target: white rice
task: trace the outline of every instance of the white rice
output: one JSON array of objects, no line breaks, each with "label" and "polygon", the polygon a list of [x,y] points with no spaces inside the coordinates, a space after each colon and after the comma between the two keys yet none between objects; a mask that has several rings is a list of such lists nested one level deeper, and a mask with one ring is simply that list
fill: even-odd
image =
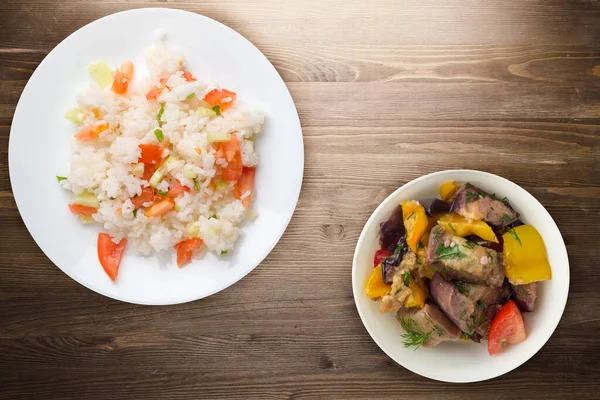
[{"label": "white rice", "polygon": [[[114,94],[110,86],[103,89],[93,82],[87,85],[77,96],[78,107],[85,111],[84,125],[99,122],[90,111],[95,108],[101,111],[100,119],[109,123],[110,128],[102,132],[97,139],[84,143],[73,138],[69,178],[61,185],[75,194],[86,192],[93,193],[101,204],[93,217],[117,242],[123,238],[128,238],[127,250],[145,254],[170,249],[180,241],[190,237],[189,232],[198,232],[209,251],[219,254],[223,251],[231,250],[240,235],[240,225],[248,214],[241,201],[233,199],[231,182],[224,190],[210,190],[208,180],[217,174],[217,164],[227,163],[224,159],[215,162],[214,150],[207,140],[207,134],[235,133],[240,143],[243,165],[254,166],[259,162],[254,149],[253,136],[261,131],[264,119],[261,111],[236,99],[231,107],[215,118],[200,117],[195,111],[204,95],[218,86],[201,81],[186,82],[183,76],[183,58],[181,54],[167,47],[161,39],[147,53],[147,73],[145,77],[137,64],[133,79],[125,95]],[[139,145],[144,143],[159,144],[153,130],[159,128],[157,117],[161,102],[165,103],[162,121],[163,143],[171,143],[169,155],[177,158],[170,173],[155,189],[166,192],[177,181],[193,190],[175,199],[176,208],[161,216],[148,218],[142,210],[134,213],[134,207],[130,199],[141,193],[149,184],[131,173],[141,154]],[[147,100],[145,95],[152,87],[156,87],[160,78],[166,78],[169,89],[163,90],[157,100]],[[195,173],[201,189],[196,191],[194,180],[184,177],[184,171]],[[192,93],[196,93],[193,99],[185,99]],[[116,209],[121,209],[122,216],[115,214]]]}]

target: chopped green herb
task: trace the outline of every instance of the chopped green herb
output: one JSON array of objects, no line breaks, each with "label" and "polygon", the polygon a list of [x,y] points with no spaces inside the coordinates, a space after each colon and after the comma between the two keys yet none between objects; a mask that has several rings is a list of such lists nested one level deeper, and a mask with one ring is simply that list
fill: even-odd
[{"label": "chopped green herb", "polygon": [[486,253],[487,255],[490,259],[490,261],[493,260],[493,255],[491,251],[490,250],[486,250]]},{"label": "chopped green herb", "polygon": [[397,289],[394,294],[394,295],[398,295],[402,290],[402,288],[398,289]]},{"label": "chopped green herb", "polygon": [[410,282],[410,272],[407,271],[404,275],[403,281],[404,279],[404,284],[407,288],[409,286]]},{"label": "chopped green herb", "polygon": [[160,129],[156,129],[155,128],[154,133],[159,142],[162,142],[164,139],[164,135],[162,130]]},{"label": "chopped green herb", "polygon": [[223,255],[225,255],[229,252],[225,250],[223,252],[222,250],[220,254]]},{"label": "chopped green herb", "polygon": [[214,214],[210,216],[209,219],[217,219],[217,215],[215,214]]},{"label": "chopped green herb", "polygon": [[402,327],[406,332],[400,336],[404,339],[403,343],[405,348],[415,346],[415,350],[419,348],[431,335],[433,331],[423,332],[422,328],[409,316],[405,319],[401,317],[399,321]]},{"label": "chopped green herb", "polygon": [[402,252],[403,248],[403,245],[401,244],[395,248],[394,253],[398,253]]},{"label": "chopped green herb", "polygon": [[158,193],[161,195],[166,196],[168,193],[169,192],[165,191],[158,190]]},{"label": "chopped green herb", "polygon": [[466,312],[467,311],[463,310],[460,315],[459,319],[462,319],[460,320],[464,319],[465,315],[466,317]]},{"label": "chopped green herb", "polygon": [[451,223],[448,224],[448,225],[455,234],[456,234],[456,230],[455,229]]},{"label": "chopped green herb", "polygon": [[424,244],[423,246],[422,242],[419,241],[418,246],[417,244],[417,248],[424,248]]},{"label": "chopped green herb", "polygon": [[483,311],[487,310],[486,309],[486,306],[484,302],[482,300],[478,300],[476,303],[476,307]]},{"label": "chopped green herb", "polygon": [[492,193],[490,197],[495,200],[496,200],[500,201],[506,205],[509,205],[509,201],[508,201],[507,197],[501,198],[497,197],[495,193]]},{"label": "chopped green herb", "polygon": [[502,214],[501,218],[500,218],[502,222],[509,223],[511,222],[515,219],[512,216],[506,213]]},{"label": "chopped green herb", "polygon": [[439,328],[436,324],[429,316],[425,316],[425,319],[433,326],[433,330],[437,333],[438,336],[444,336],[445,333],[443,329]]},{"label": "chopped green herb", "polygon": [[165,104],[165,102],[161,102],[160,105],[160,109],[157,115],[157,120],[160,121],[164,112]]},{"label": "chopped green herb", "polygon": [[443,258],[450,259],[454,258],[461,259],[467,257],[465,254],[460,251],[459,246],[445,247],[443,243],[439,243],[435,251],[436,261]]},{"label": "chopped green herb", "polygon": [[475,243],[468,241],[467,241],[462,244],[463,246],[464,247],[469,249],[473,249],[475,247]]},{"label": "chopped green herb", "polygon": [[407,217],[406,220],[412,220],[416,218],[416,214],[414,212],[410,213]]},{"label": "chopped green herb", "polygon": [[187,97],[186,95],[186,99],[188,99],[188,100],[193,98],[194,96],[195,98],[195,93],[194,92],[190,93]]},{"label": "chopped green herb", "polygon": [[64,180],[66,180],[69,178],[61,176],[56,176],[57,181],[60,182]]},{"label": "chopped green herb", "polygon": [[199,183],[197,179],[195,178],[193,178],[195,188],[199,191],[201,190],[200,184]]},{"label": "chopped green herb", "polygon": [[465,198],[466,202],[471,202],[478,199],[479,195],[478,195],[477,191],[468,189],[466,191]]},{"label": "chopped green herb", "polygon": [[522,243],[519,237],[514,229],[515,228],[512,228],[508,230],[508,232],[520,245],[522,248]]},{"label": "chopped green herb", "polygon": [[465,289],[464,282],[460,281],[456,281],[455,284],[459,292],[459,293],[463,294],[465,293]]},{"label": "chopped green herb", "polygon": [[221,114],[220,109],[221,108],[217,105],[215,106],[213,106],[212,109],[217,115],[220,115]]},{"label": "chopped green herb", "polygon": [[133,211],[133,217],[135,218],[137,215],[137,211],[139,210],[135,209]]}]

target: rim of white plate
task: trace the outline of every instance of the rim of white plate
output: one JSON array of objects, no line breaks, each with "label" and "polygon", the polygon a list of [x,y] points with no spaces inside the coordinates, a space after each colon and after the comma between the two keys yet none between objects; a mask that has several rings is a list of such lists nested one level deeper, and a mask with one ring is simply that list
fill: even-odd
[{"label": "rim of white plate", "polygon": [[[251,42],[235,30],[220,22],[200,14],[183,10],[157,7],[155,8],[139,8],[110,14],[95,20],[74,31],[53,48],[38,65],[25,86],[20,96],[13,116],[9,139],[8,153],[9,173],[11,187],[17,208],[26,228],[38,246],[50,260],[55,265],[69,277],[90,290],[107,297],[117,300],[134,304],[147,305],[165,305],[180,304],[199,300],[213,295],[224,290],[238,282],[256,268],[270,253],[279,241],[287,228],[296,209],[301,190],[304,171],[304,147],[301,123],[293,99],[285,83],[275,68],[265,55]],[[85,281],[74,276],[61,267],[57,261],[42,248],[37,234],[32,231],[30,219],[21,212],[21,196],[15,191],[13,175],[14,166],[14,146],[16,132],[15,123],[22,107],[22,100],[32,89],[31,84],[39,70],[52,60],[52,56],[61,48],[68,45],[73,38],[98,24],[127,15],[139,14],[140,17],[150,14],[165,14],[163,13],[178,14],[184,17],[192,17],[200,19],[205,23],[218,25],[220,29],[225,29],[242,41],[253,48],[264,60],[284,89],[287,96],[285,100],[293,108],[295,117],[293,124],[300,133],[299,160],[299,173],[294,177],[296,190],[293,206],[285,217],[285,221],[272,244],[265,248],[255,265],[247,269],[230,281],[218,286],[207,294],[193,295],[186,298],[172,301],[140,301],[126,296],[109,294]]]}]

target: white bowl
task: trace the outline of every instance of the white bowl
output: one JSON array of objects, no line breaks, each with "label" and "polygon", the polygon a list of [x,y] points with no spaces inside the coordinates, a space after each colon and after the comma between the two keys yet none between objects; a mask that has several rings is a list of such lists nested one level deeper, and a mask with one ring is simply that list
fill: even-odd
[{"label": "white bowl", "polygon": [[[428,378],[448,382],[474,382],[494,378],[515,369],[534,355],[549,339],[559,322],[566,304],[569,287],[569,266],[566,248],[558,228],[546,209],[530,194],[518,185],[493,174],[471,170],[448,170],[427,175],[414,180],[399,188],[381,203],[368,220],[359,238],[353,259],[352,281],[354,298],[360,316],[368,332],[380,348],[394,361],[413,372]],[[365,293],[364,284],[373,267],[373,255],[379,247],[379,225],[389,217],[394,209],[400,202],[413,199],[423,199],[439,197],[439,185],[450,180],[469,182],[489,192],[509,199],[511,204],[520,214],[523,222],[534,226],[543,237],[552,271],[552,280],[540,283],[534,312],[523,313],[528,339],[520,344],[507,346],[500,355],[490,356],[487,351],[487,341],[479,344],[465,341],[445,342],[436,347],[422,347],[416,350],[404,348],[400,335],[404,332],[393,313],[380,314],[379,303],[368,298]]]},{"label": "white bowl", "polygon": [[[224,289],[245,276],[265,258],[278,241],[288,224],[296,205],[302,181],[304,156],[302,132],[294,103],[281,77],[263,54],[247,40],[228,27],[201,15],[178,10],[154,8],[121,12],[95,21],[72,34],[52,50],[35,71],[21,95],[11,127],[9,150],[10,177],[15,200],[24,222],[35,241],[48,257],[65,273],[83,285],[103,295],[128,302],[144,304],[174,304],[202,298]],[[99,264],[96,250],[97,226],[82,226],[67,208],[73,197],[57,185],[55,175],[68,175],[71,139],[76,130],[62,115],[75,104],[75,96],[81,86],[91,79],[85,67],[93,61],[102,60],[114,67],[127,60],[135,61],[136,74],[144,72],[144,55],[155,39],[155,32],[160,29],[166,32],[168,45],[182,51],[191,72],[199,78],[210,81],[237,92],[239,99],[255,104],[266,112],[264,130],[255,141],[260,159],[256,177],[256,195],[253,207],[258,213],[258,219],[242,227],[242,236],[229,256],[218,258],[211,255],[194,261],[181,270],[176,267],[174,250],[160,258],[136,256],[126,252],[122,261],[117,282],[110,281]]]}]

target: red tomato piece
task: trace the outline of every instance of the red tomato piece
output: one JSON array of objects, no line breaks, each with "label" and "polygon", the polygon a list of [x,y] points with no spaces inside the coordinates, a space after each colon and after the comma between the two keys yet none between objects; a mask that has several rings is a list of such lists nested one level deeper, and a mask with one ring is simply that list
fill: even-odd
[{"label": "red tomato piece", "polygon": [[516,344],[524,341],[527,336],[521,312],[514,301],[510,300],[502,306],[494,318],[491,325],[488,341],[488,351],[490,355],[501,353],[502,348],[508,344]]},{"label": "red tomato piece", "polygon": [[89,207],[76,204],[72,203],[74,204],[69,204],[68,206],[71,212],[76,215],[83,215],[90,216],[96,213],[97,209],[93,207]]},{"label": "red tomato piece", "polygon": [[131,61],[127,61],[120,66],[120,68],[116,70],[113,79],[112,89],[115,93],[119,94],[123,94],[127,91],[129,83],[133,77],[134,67],[133,63]]},{"label": "red tomato piece", "polygon": [[141,178],[142,179],[148,181],[150,180],[152,176],[155,172],[157,168],[157,165],[155,164],[144,164],[144,172]]},{"label": "red tomato piece", "polygon": [[177,251],[177,262],[179,268],[189,263],[193,255],[193,251],[201,246],[203,242],[200,238],[196,238],[194,239],[190,239],[184,240],[178,243],[175,247]]},{"label": "red tomato piece", "polygon": [[186,192],[189,192],[190,190],[191,189],[186,186],[180,184],[182,183],[176,182],[169,190],[166,197],[175,198],[182,195]]},{"label": "red tomato piece", "polygon": [[97,138],[101,132],[109,128],[109,124],[105,122],[95,125],[91,125],[84,128],[74,136],[78,140],[82,142],[89,141]]},{"label": "red tomato piece", "polygon": [[161,78],[159,82],[160,82],[160,86],[158,87],[154,87],[150,89],[146,95],[147,100],[155,100],[162,92],[168,86],[166,85],[167,79],[165,78]]},{"label": "red tomato piece", "polygon": [[155,198],[155,204],[146,211],[146,215],[148,218],[162,215],[172,210],[176,206],[173,200],[169,198],[164,198],[158,202]]},{"label": "red tomato piece", "polygon": [[223,151],[226,160],[228,164],[226,167],[221,170],[222,179],[225,181],[235,181],[239,180],[242,174],[243,168],[240,145],[236,135],[231,133],[231,139],[227,142],[220,143],[220,147]]},{"label": "red tomato piece", "polygon": [[183,76],[186,80],[188,82],[196,81],[196,80],[191,73],[192,72],[186,71],[184,71],[183,74]]},{"label": "red tomato piece", "polygon": [[140,144],[139,146],[141,150],[141,156],[138,160],[138,162],[141,162],[147,165],[150,164],[154,165],[159,163],[162,158],[162,154],[164,149],[162,146],[149,144]]},{"label": "red tomato piece", "polygon": [[103,233],[99,233],[97,242],[98,258],[105,272],[113,282],[116,280],[122,256],[128,240],[124,238],[118,243],[114,243],[110,235]]},{"label": "red tomato piece", "polygon": [[212,107],[219,106],[221,112],[224,111],[233,105],[236,97],[236,93],[229,91],[225,89],[214,89],[205,95],[204,100]]},{"label": "red tomato piece", "polygon": [[142,189],[142,193],[140,195],[130,199],[133,204],[135,209],[138,209],[142,207],[144,203],[148,202],[152,202],[154,199],[154,192],[152,188],[148,187]]},{"label": "red tomato piece", "polygon": [[378,265],[385,259],[392,255],[392,252],[382,249],[380,249],[376,251],[374,258],[374,268]]},{"label": "red tomato piece", "polygon": [[245,208],[248,209],[250,205],[253,191],[256,168],[252,167],[243,167],[242,174],[237,183],[234,192],[234,196],[239,200],[246,192],[250,193],[241,200]]}]

